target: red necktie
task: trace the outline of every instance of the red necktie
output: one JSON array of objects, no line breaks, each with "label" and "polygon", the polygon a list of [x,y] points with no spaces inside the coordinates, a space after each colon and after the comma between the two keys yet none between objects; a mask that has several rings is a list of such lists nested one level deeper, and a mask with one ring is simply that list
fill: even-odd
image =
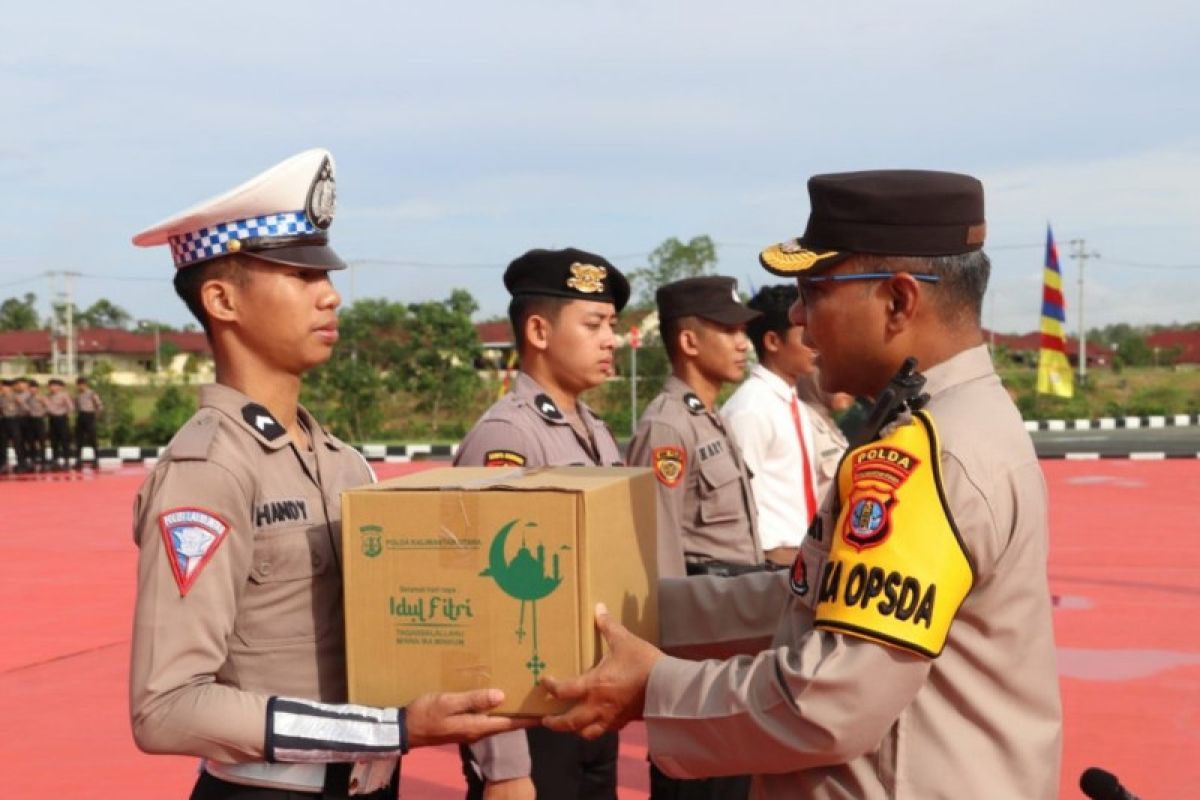
[{"label": "red necktie", "polygon": [[804,474],[803,480],[808,518],[806,522],[806,526],[810,525],[817,512],[815,490],[813,484],[812,470],[803,431],[798,398],[794,393],[791,399],[791,412],[801,450],[803,472]]}]

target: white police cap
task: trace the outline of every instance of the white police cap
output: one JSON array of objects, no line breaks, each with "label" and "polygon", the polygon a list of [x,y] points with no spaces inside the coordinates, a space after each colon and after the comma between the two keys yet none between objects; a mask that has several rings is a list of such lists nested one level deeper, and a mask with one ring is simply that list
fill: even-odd
[{"label": "white police cap", "polygon": [[169,244],[176,268],[184,268],[232,253],[246,253],[270,262],[315,269],[343,269],[346,265],[328,245],[328,233],[335,211],[334,161],[328,150],[318,148],[305,151],[282,162],[229,191],[184,210],[134,236],[133,244],[144,247]]}]

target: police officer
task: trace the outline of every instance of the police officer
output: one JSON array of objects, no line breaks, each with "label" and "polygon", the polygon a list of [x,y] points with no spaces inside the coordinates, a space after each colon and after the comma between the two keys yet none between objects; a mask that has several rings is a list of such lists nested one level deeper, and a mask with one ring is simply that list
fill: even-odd
[{"label": "police officer", "polygon": [[[648,404],[629,446],[629,463],[651,467],[657,480],[659,575],[735,575],[766,568],[757,526],[757,512],[749,470],[715,404],[722,385],[743,379],[749,346],[745,325],[761,315],[741,304],[734,278],[704,275],[660,286],[656,293],[661,338],[673,370],[661,393]],[[664,774],[652,763],[650,767],[651,797],[657,800],[740,800],[748,795],[749,778],[737,775],[682,782]],[[665,621],[678,613],[665,601],[661,612]]]},{"label": "police officer", "polygon": [[[20,443],[18,402],[14,396],[14,381],[10,379],[3,379],[0,383],[0,472],[7,473],[15,471],[20,462]],[[8,453],[11,446],[13,453],[13,459],[10,465]]]},{"label": "police officer", "polygon": [[[456,454],[455,465],[524,467],[581,465],[612,466],[623,464],[619,449],[608,427],[579,399],[582,392],[600,385],[612,374],[617,316],[629,298],[629,284],[621,272],[602,256],[572,248],[561,250],[534,249],[515,259],[504,272],[504,285],[512,296],[508,312],[521,365],[512,390],[488,409],[464,439]],[[592,742],[536,728],[483,740],[464,753],[464,771],[468,784],[468,798],[533,797],[533,789],[541,798],[616,798],[617,735],[613,733]]]},{"label": "police officer", "polygon": [[13,380],[12,401],[16,406],[15,423],[10,423],[14,442],[13,446],[17,460],[15,472],[22,474],[33,470],[31,448],[29,436],[30,432],[29,411],[28,403],[30,395],[29,388],[29,379],[25,377],[20,377]]},{"label": "police officer", "polygon": [[49,440],[52,456],[51,467],[56,470],[66,469],[69,461],[70,443],[70,415],[74,410],[74,404],[71,398],[64,390],[64,381],[55,378],[48,381],[48,394],[44,401],[48,417],[49,429]]},{"label": "police officer", "polygon": [[76,379],[76,407],[77,411],[75,419],[75,469],[82,469],[83,463],[82,453],[84,445],[92,448],[92,462],[94,467],[98,461],[97,417],[104,407],[101,397],[90,385],[86,377],[81,376]]},{"label": "police officer", "polygon": [[662,286],[656,292],[661,337],[673,370],[661,393],[647,405],[629,447],[629,463],[652,468],[658,482],[659,570],[662,576],[689,574],[726,574],[756,567],[763,561],[757,529],[757,516],[747,467],[714,404],[724,383],[740,381],[744,374],[749,346],[745,331],[747,322],[760,316],[740,303],[734,278],[707,276],[686,279]]},{"label": "police officer", "polygon": [[[693,662],[670,658],[598,614],[613,654],[588,676],[552,686],[558,696],[585,700],[548,724],[590,735],[639,715],[646,718],[651,755],[663,769],[679,776],[739,770],[755,773],[757,796],[771,798],[1012,797],[1057,798],[1061,716],[1046,566],[1048,540],[1045,483],[1028,434],[993,368],[979,324],[990,265],[982,250],[985,231],[982,185],[966,175],[918,171],[878,171],[813,176],[808,185],[812,208],[804,236],[762,252],[765,268],[797,279],[801,299],[793,312],[819,356],[822,388],[875,397],[900,415],[850,451],[789,576],[792,599],[778,626],[774,648],[729,661]],[[694,594],[696,619],[736,602],[752,609],[743,581],[731,580]],[[924,373],[928,403],[920,410],[885,403],[914,389],[916,380],[889,380],[911,356]]]},{"label": "police officer", "polygon": [[[519,726],[511,720],[482,715],[503,696],[496,690],[422,696],[405,708],[372,708],[348,704],[341,585],[340,492],[374,479],[359,454],[326,431],[298,402],[302,373],[328,360],[337,339],[337,296],[328,272],[345,266],[327,243],[334,210],[334,164],[328,152],[317,149],[296,155],[229,192],[184,211],[136,235],[135,245],[169,245],[176,266],[175,289],[206,330],[214,355],[218,383],[201,388],[200,410],[181,428],[144,484],[135,503],[134,536],[140,550],[131,665],[131,709],[134,738],[145,752],[195,755],[203,760],[192,800],[349,796],[395,797],[395,762],[409,747],[475,738]],[[256,511],[282,499],[296,504],[301,518],[282,520]]]},{"label": "police officer", "polygon": [[27,413],[25,420],[26,430],[25,436],[27,453],[29,456],[31,469],[36,471],[46,469],[46,424],[47,408],[45,398],[41,395],[39,382],[35,379],[28,379],[28,391],[25,402]]}]

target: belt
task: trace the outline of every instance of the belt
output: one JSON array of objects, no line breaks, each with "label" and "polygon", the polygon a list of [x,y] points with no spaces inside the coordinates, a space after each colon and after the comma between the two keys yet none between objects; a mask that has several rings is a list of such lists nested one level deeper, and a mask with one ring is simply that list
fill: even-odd
[{"label": "belt", "polygon": [[751,564],[711,560],[700,562],[686,562],[686,572],[688,576],[709,575],[723,577],[732,577],[750,573],[775,571],[788,569],[787,566],[767,562]]},{"label": "belt", "polygon": [[203,763],[203,770],[217,778],[231,783],[292,791],[319,793],[324,789],[326,778],[326,764],[267,763],[263,762],[239,763],[224,763],[205,759]]}]

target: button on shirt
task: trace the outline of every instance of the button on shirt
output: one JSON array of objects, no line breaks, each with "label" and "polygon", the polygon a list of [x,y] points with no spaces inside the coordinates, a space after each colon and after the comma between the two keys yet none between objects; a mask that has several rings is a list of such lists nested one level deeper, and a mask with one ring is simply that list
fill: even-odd
[{"label": "button on shirt", "polygon": [[[758,513],[758,529],[763,549],[770,550],[779,547],[798,547],[817,508],[809,508],[806,498],[805,481],[815,497],[816,475],[812,455],[815,451],[811,415],[806,406],[798,401],[794,389],[780,377],[760,364],[755,366],[745,381],[728,400],[721,412],[731,436],[737,444],[753,476],[752,482]],[[793,416],[793,403],[797,409],[808,455],[807,466]]]}]

